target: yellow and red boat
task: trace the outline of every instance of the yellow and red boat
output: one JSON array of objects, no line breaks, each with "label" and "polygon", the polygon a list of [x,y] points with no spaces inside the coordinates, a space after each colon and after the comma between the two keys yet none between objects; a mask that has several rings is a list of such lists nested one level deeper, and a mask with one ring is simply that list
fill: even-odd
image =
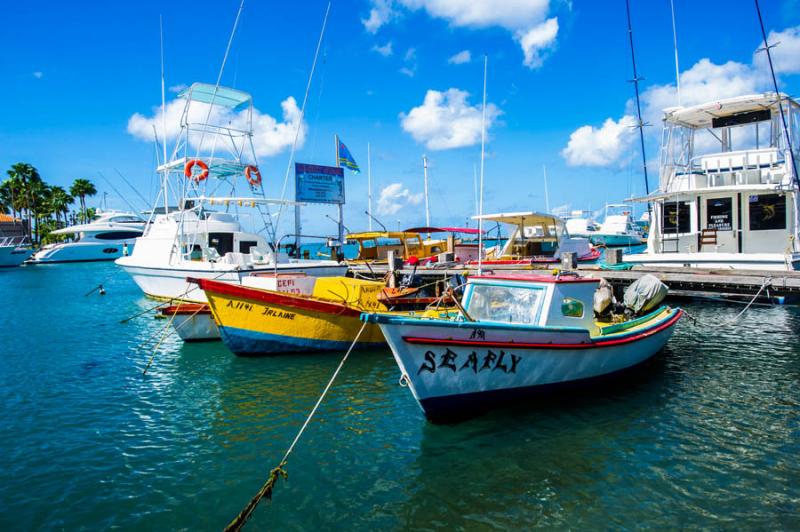
[{"label": "yellow and red boat", "polygon": [[[337,350],[347,349],[362,326],[359,317],[362,312],[385,311],[386,307],[377,300],[384,283],[343,277],[321,277],[315,279],[311,295],[280,292],[203,279],[194,280],[206,294],[211,311],[218,326],[222,340],[233,353],[240,356]],[[363,349],[385,345],[385,338],[376,324],[368,324],[355,347]]]}]

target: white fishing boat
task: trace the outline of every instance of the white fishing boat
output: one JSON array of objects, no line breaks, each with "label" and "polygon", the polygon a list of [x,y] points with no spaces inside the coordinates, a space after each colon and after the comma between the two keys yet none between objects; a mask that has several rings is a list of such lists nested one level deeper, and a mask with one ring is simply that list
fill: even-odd
[{"label": "white fishing boat", "polygon": [[93,219],[88,223],[75,225],[52,231],[50,235],[60,235],[68,237],[69,241],[47,244],[33,254],[26,264],[39,264],[104,261],[114,260],[132,251],[137,238],[143,234],[145,221],[135,213],[116,211],[98,211]]},{"label": "white fishing boat", "polygon": [[687,107],[665,109],[659,191],[636,201],[650,204],[652,215],[646,252],[624,256],[625,262],[657,266],[773,270],[795,270],[800,268],[798,182],[782,121],[786,120],[788,134],[796,151],[800,143],[800,105],[793,99],[773,92],[730,98]]},{"label": "white fishing boat", "polygon": [[648,293],[650,286],[631,297],[640,313],[637,317],[613,316],[596,319],[593,310],[594,295],[601,280],[574,276],[517,275],[470,276],[463,298],[463,307],[451,312],[428,311],[417,316],[385,313],[362,314],[362,320],[379,324],[401,371],[401,382],[406,383],[427,417],[433,421],[445,421],[472,416],[497,404],[517,400],[530,394],[570,386],[585,385],[634,367],[648,360],[666,344],[682,314],[681,310],[658,306],[667,289],[655,278],[656,290]]},{"label": "white fishing boat", "polygon": [[561,219],[554,215],[534,212],[509,213],[491,214],[473,217],[480,220],[508,224],[510,236],[505,244],[492,250],[488,250],[482,264],[487,265],[526,265],[559,263],[564,252],[573,252],[579,262],[592,262],[599,258],[600,252],[590,244],[589,239],[572,237]]},{"label": "white fishing boat", "polygon": [[[171,158],[157,168],[163,179],[160,197],[164,203],[164,214],[155,214],[130,255],[116,261],[129,274],[146,295],[161,299],[195,302],[207,302],[204,292],[186,281],[187,277],[239,283],[243,277],[256,273],[300,272],[314,276],[344,275],[347,267],[335,261],[292,258],[279,251],[278,241],[275,237],[269,205],[295,205],[289,201],[266,199],[252,141],[252,99],[249,94],[235,89],[199,83],[195,83],[179,95],[186,101],[179,134]],[[245,216],[263,226],[259,232],[246,231],[241,222]],[[169,212],[169,191],[177,191],[179,209]],[[250,188],[251,196],[236,196],[237,186]],[[233,113],[237,120],[221,119]]]},{"label": "white fishing boat", "polygon": [[565,216],[561,216],[565,223],[568,233],[572,237],[591,239],[599,229],[599,225],[592,218],[590,211],[582,211],[578,210],[572,212]]},{"label": "white fishing boat", "polygon": [[605,210],[605,215],[604,220],[591,237],[592,243],[596,245],[604,245],[608,247],[631,246],[642,244],[644,241],[644,236],[639,226],[635,223],[631,215],[632,210],[631,206],[624,204],[607,204]]},{"label": "white fishing boat", "polygon": [[24,261],[30,257],[33,252],[27,237],[23,236],[0,236],[0,267],[13,267],[20,266]]}]

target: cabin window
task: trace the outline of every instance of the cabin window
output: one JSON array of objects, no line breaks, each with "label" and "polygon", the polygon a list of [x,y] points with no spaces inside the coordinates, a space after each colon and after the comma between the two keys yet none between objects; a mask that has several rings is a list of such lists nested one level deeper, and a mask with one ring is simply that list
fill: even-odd
[{"label": "cabin window", "polygon": [[686,202],[666,202],[662,204],[663,234],[691,233],[691,212],[690,203]]},{"label": "cabin window", "polygon": [[398,246],[402,245],[402,241],[398,238],[382,237],[377,238],[377,246]]},{"label": "cabin window", "polygon": [[409,247],[416,247],[420,245],[420,239],[416,237],[406,238],[406,242]]},{"label": "cabin window", "polygon": [[469,301],[468,312],[472,318],[478,321],[486,321],[523,324],[535,324],[544,294],[544,290],[540,288],[498,286],[494,285],[474,285]]},{"label": "cabin window", "polygon": [[786,229],[786,202],[783,195],[776,194],[749,195],[749,227],[751,231],[772,230],[779,230]]},{"label": "cabin window", "polygon": [[732,231],[732,215],[733,211],[732,202],[732,198],[729,197],[725,198],[715,198],[706,200],[706,225],[708,229],[712,229],[718,231]]},{"label": "cabin window", "polygon": [[361,241],[361,245],[364,249],[368,249],[375,248],[376,246],[375,240],[370,239]]},{"label": "cabin window", "polygon": [[233,239],[233,233],[209,233],[209,241],[208,243],[209,247],[215,248],[217,252],[221,257],[234,250]]},{"label": "cabin window", "polygon": [[250,249],[253,247],[257,247],[258,245],[257,241],[240,241],[239,246],[239,252],[247,254],[250,253]]},{"label": "cabin window", "polygon": [[584,314],[584,306],[582,302],[578,300],[571,298],[563,298],[561,308],[562,315],[569,317],[582,318]]},{"label": "cabin window", "polygon": [[134,239],[142,235],[140,232],[132,231],[108,231],[110,232],[98,233],[93,237],[100,240],[113,240]]}]

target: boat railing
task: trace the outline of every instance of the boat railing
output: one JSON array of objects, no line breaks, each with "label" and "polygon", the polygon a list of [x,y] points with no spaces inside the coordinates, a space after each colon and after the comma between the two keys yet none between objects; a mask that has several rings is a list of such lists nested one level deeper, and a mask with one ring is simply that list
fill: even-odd
[{"label": "boat railing", "polygon": [[673,165],[674,176],[670,188],[674,189],[689,190],[742,185],[781,184],[786,176],[785,156],[783,152],[775,148],[744,150],[701,155],[692,158],[687,165]]},{"label": "boat railing", "polygon": [[28,244],[28,238],[25,236],[9,236],[7,237],[0,237],[0,247],[16,247]]}]

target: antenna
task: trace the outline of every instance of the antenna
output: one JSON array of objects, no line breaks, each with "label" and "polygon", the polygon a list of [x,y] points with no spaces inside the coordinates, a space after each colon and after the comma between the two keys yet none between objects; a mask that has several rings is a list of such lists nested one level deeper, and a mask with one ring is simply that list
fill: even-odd
[{"label": "antenna", "polygon": [[367,160],[368,176],[368,217],[368,227],[369,231],[372,231],[372,219],[371,215],[372,211],[372,191],[371,168],[371,162],[370,143],[368,142],[367,150],[368,156]]},{"label": "antenna", "polygon": [[[638,122],[636,126],[639,130],[642,158],[646,196],[650,195],[649,186],[643,129],[645,125],[642,120],[639,90],[639,84],[640,79],[637,74],[635,58],[634,46],[630,12],[630,1],[626,0],[626,9],[629,38],[633,70],[633,77],[632,81],[634,85],[635,91],[637,114],[637,118]],[[648,200],[648,213],[651,213],[651,205]]]},{"label": "antenna", "polygon": [[770,51],[770,49],[778,45],[769,45],[758,0],[755,0],[755,5],[759,21],[761,31],[764,43],[764,48],[759,51],[764,50],[767,56],[769,65],[774,88],[778,102],[779,110],[782,121],[783,132],[789,149],[789,153],[793,171],[793,181],[796,186],[800,187],[800,178],[797,173],[797,169],[792,142],[792,138],[790,137],[782,104],[782,95],[779,90]]},{"label": "antenna", "polygon": [[[109,179],[108,180],[102,172],[98,171],[98,174],[112,189],[123,202],[128,205],[132,212],[138,212],[138,209],[135,208],[120,192]],[[104,192],[103,202],[106,203],[106,198],[107,192]],[[107,204],[104,208],[107,208]]]},{"label": "antenna", "polygon": [[[325,217],[337,224],[337,225],[340,224],[339,220],[336,219],[327,214],[325,214]],[[348,233],[351,233],[350,229],[345,225],[342,222],[341,224]]]},{"label": "antenna", "polygon": [[428,167],[427,162],[427,156],[423,155],[424,181],[425,210],[426,216],[426,226],[430,228],[430,214],[429,205],[428,182],[428,175],[427,171]]},{"label": "antenna", "polygon": [[482,274],[483,222],[484,176],[485,146],[485,142],[486,130],[485,126],[486,114],[486,91],[488,63],[488,55],[484,54],[484,61],[483,97],[482,111],[481,148],[480,171],[480,186],[478,223],[479,235],[478,262],[478,274]]},{"label": "antenna", "polygon": [[546,212],[546,213],[550,214],[550,204],[549,199],[548,186],[546,170],[546,165],[543,165],[544,190],[545,194]]},{"label": "antenna", "polygon": [[[373,220],[381,226],[384,232],[388,231],[387,230],[386,226],[379,221],[381,220],[379,220],[366,210],[365,213],[369,218]],[[399,220],[398,223],[399,225]]]},{"label": "antenna", "polygon": [[473,164],[473,185],[474,191],[475,211],[477,215],[479,209],[478,190],[477,166],[477,165]]},{"label": "antenna", "polygon": [[676,81],[678,104],[680,106],[682,105],[681,96],[680,81],[680,77],[678,55],[677,37],[674,4],[674,0],[670,0],[672,20],[673,39],[674,45],[675,68],[676,74]]}]

